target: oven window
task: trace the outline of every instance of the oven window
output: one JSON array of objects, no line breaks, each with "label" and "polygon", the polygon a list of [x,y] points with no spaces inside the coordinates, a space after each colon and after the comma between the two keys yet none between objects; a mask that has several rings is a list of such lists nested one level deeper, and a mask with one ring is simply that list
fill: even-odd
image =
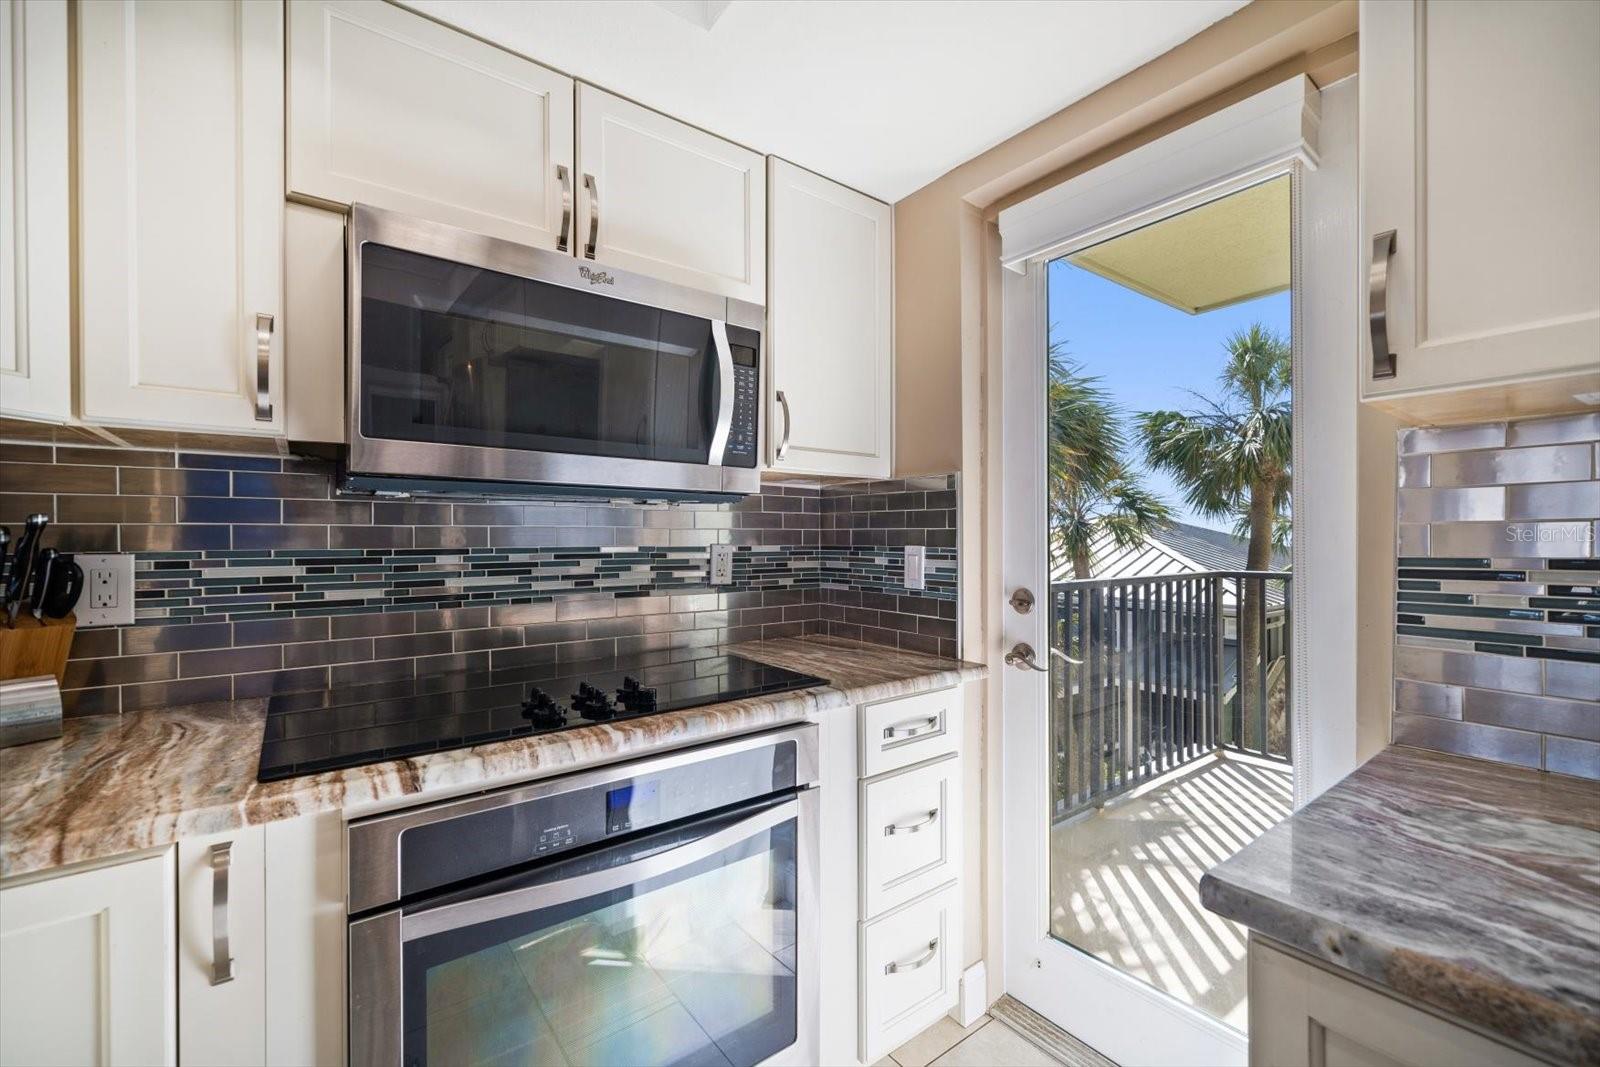
[{"label": "oven window", "polygon": [[596,456],[702,463],[707,460],[716,411],[716,359],[708,320],[370,243],[361,252],[361,432],[372,438]]},{"label": "oven window", "polygon": [[751,1065],[768,1058],[796,1041],[796,819],[759,831],[704,859],[630,885],[569,902],[442,932],[405,943],[404,962],[405,1064],[654,1065],[677,1064]]}]

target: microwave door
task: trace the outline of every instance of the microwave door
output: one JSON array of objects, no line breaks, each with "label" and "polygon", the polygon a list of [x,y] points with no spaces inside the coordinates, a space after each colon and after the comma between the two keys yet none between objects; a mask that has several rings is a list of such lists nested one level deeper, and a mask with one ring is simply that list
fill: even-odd
[{"label": "microwave door", "polygon": [[[352,470],[371,473],[713,490],[722,488],[718,469],[727,453],[737,388],[734,350],[724,321],[649,306],[370,242],[362,249],[357,381],[359,434],[352,444]],[[438,445],[433,449],[383,446]]]}]

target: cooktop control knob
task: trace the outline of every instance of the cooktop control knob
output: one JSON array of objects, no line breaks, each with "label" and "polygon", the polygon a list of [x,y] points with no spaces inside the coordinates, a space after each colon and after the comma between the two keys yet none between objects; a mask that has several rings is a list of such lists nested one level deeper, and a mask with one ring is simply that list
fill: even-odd
[{"label": "cooktop control knob", "polygon": [[522,703],[522,715],[538,729],[553,729],[567,725],[566,709],[556,702],[542,689],[535,687],[530,690],[528,698]]},{"label": "cooktop control knob", "polygon": [[589,683],[580,683],[578,690],[572,697],[572,708],[584,717],[594,720],[609,719],[616,711],[605,693]]},{"label": "cooktop control knob", "polygon": [[656,688],[644,688],[637,679],[631,676],[624,676],[622,687],[617,690],[617,701],[629,714],[647,714],[657,710]]}]

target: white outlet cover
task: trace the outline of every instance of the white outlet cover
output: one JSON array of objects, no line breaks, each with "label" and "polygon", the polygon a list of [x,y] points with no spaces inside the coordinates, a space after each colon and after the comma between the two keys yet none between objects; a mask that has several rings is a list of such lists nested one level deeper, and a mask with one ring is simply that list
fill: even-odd
[{"label": "white outlet cover", "polygon": [[733,568],[734,546],[727,544],[713,544],[709,550],[709,572],[708,583],[713,586],[733,584]]},{"label": "white outlet cover", "polygon": [[[78,627],[82,628],[102,626],[131,625],[134,621],[134,587],[133,566],[134,558],[132,554],[98,554],[76,553],[74,559],[84,572],[84,589],[74,609]],[[93,606],[96,600],[96,579],[99,574],[109,578],[114,606],[97,608]]]}]

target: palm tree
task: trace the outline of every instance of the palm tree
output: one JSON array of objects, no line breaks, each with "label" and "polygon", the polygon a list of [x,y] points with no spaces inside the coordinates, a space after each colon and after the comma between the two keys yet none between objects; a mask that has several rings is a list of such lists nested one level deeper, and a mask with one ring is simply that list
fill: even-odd
[{"label": "palm tree", "polygon": [[[1228,358],[1219,378],[1220,398],[1195,397],[1201,405],[1190,411],[1156,411],[1139,414],[1135,422],[1150,465],[1171,472],[1185,488],[1185,499],[1192,510],[1211,518],[1235,518],[1237,532],[1248,536],[1247,566],[1252,572],[1270,569],[1272,548],[1288,545],[1292,450],[1291,349],[1289,342],[1258,322],[1228,337],[1224,343]],[[1258,597],[1265,594],[1264,582],[1245,583],[1240,605],[1241,694],[1252,690],[1262,642]]]},{"label": "palm tree", "polygon": [[1047,394],[1049,519],[1053,542],[1071,560],[1075,579],[1089,579],[1092,544],[1104,535],[1119,547],[1131,547],[1172,520],[1171,506],[1146,488],[1124,460],[1129,445],[1114,405],[1096,377],[1085,375],[1079,365],[1067,358],[1060,344],[1050,346]]}]

